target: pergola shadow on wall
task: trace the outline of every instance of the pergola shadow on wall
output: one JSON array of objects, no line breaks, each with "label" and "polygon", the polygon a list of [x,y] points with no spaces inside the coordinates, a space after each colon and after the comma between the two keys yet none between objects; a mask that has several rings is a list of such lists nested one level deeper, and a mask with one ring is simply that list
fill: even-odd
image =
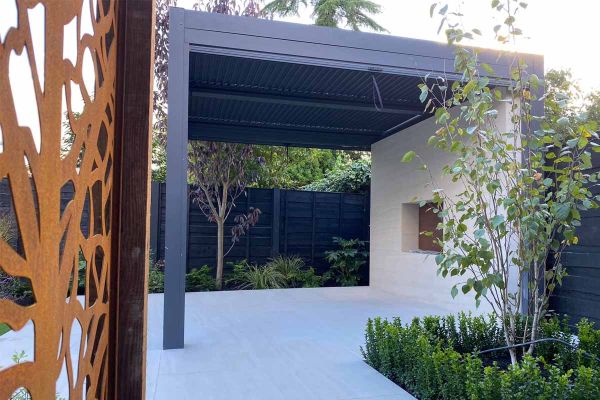
[{"label": "pergola shadow on wall", "polygon": [[[461,77],[453,71],[454,59],[453,49],[441,43],[336,29],[198,12],[172,8],[170,12],[169,94],[169,113],[167,167],[165,285],[163,345],[165,349],[182,348],[184,344],[184,318],[187,218],[188,214],[187,159],[188,140],[208,140],[243,143],[353,150],[370,150],[371,144],[426,119],[417,86],[427,75],[442,76],[451,81]],[[513,57],[503,56],[498,51],[480,50],[480,59],[493,67],[497,76],[491,81],[495,84],[505,86]],[[543,67],[539,57],[524,55],[531,71],[541,74]]]}]

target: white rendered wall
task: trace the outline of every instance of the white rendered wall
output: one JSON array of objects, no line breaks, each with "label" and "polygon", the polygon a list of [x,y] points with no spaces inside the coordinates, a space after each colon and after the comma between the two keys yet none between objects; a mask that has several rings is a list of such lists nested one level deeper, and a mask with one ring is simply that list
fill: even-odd
[{"label": "white rendered wall", "polygon": [[[370,285],[375,288],[399,294],[435,305],[450,307],[455,311],[466,310],[475,310],[475,303],[472,296],[460,293],[454,300],[450,294],[451,286],[466,279],[455,279],[438,277],[435,255],[416,252],[418,237],[418,209],[414,199],[427,200],[432,198],[429,172],[417,170],[420,160],[416,160],[409,164],[401,163],[401,158],[407,151],[412,150],[422,156],[436,180],[436,187],[444,189],[450,195],[460,193],[461,185],[441,177],[441,168],[452,161],[449,155],[427,145],[427,140],[440,127],[435,124],[433,117],[372,145],[371,223],[370,232]],[[495,106],[498,110],[497,125],[499,129],[507,129],[509,122],[509,111],[506,103],[500,103]],[[489,305],[483,300],[478,311],[489,311]]]}]

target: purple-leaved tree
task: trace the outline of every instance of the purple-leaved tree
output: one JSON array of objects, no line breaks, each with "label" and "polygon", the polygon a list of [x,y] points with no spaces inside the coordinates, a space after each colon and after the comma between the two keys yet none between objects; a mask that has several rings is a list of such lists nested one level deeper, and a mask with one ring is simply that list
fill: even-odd
[{"label": "purple-leaved tree", "polygon": [[255,180],[255,168],[249,168],[252,164],[264,162],[254,156],[252,146],[243,144],[198,141],[190,143],[189,158],[190,179],[194,187],[190,194],[194,203],[197,204],[209,221],[217,224],[217,253],[216,286],[218,290],[222,289],[223,283],[223,276],[224,258],[249,228],[257,223],[261,212],[256,208],[250,208],[247,214],[237,215],[234,220],[235,224],[231,230],[231,244],[228,250],[224,251],[224,243],[225,223],[235,205],[235,200],[245,193],[248,184]]}]

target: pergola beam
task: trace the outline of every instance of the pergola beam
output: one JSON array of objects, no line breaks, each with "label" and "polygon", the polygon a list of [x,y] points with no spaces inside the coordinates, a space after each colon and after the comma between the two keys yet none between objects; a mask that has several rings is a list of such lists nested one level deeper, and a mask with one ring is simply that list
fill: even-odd
[{"label": "pergola beam", "polygon": [[235,91],[224,89],[202,88],[196,88],[191,92],[192,96],[200,98],[254,102],[269,104],[277,104],[306,107],[353,111],[393,114],[412,115],[420,115],[423,111],[423,107],[409,106],[389,106],[383,103],[383,107],[377,108],[375,103],[369,104],[328,99],[312,98],[304,98],[300,97],[275,94],[246,94],[240,91]]},{"label": "pergola beam", "polygon": [[381,138],[381,134],[371,134],[347,132],[320,131],[283,128],[240,126],[225,124],[190,121],[188,125],[189,139],[194,140],[220,141],[251,144],[276,145],[283,145],[299,147],[312,147],[337,149],[342,148],[350,150],[369,150],[374,137]]}]

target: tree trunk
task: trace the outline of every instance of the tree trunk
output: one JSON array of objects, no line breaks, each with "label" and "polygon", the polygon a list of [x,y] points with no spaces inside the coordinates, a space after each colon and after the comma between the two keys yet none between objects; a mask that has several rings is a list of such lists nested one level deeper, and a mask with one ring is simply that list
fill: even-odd
[{"label": "tree trunk", "polygon": [[216,281],[216,289],[221,291],[223,284],[223,280],[224,258],[224,221],[220,219],[217,219],[217,235],[218,239],[217,250],[217,258]]}]

